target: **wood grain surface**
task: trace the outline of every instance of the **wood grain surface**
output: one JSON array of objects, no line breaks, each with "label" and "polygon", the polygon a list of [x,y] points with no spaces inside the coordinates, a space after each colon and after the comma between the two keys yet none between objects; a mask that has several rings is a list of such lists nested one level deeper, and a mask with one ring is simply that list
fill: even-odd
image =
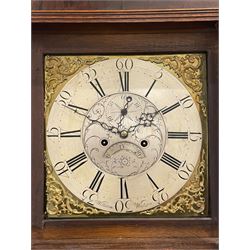
[{"label": "wood grain surface", "polygon": [[195,0],[188,0],[190,1],[180,0],[176,1],[172,0],[157,0],[123,1],[119,0],[101,1],[36,1],[32,0],[32,23],[42,23],[46,22],[51,23],[101,23],[117,22],[121,23],[136,22],[181,22],[214,21],[218,21],[218,1],[216,0],[205,1]]},{"label": "wood grain surface", "polygon": [[218,0],[187,0],[189,1],[183,0],[107,0],[61,0],[32,0],[32,9],[35,10],[130,10],[134,10],[139,9],[143,10],[156,9],[178,9],[193,8],[191,9],[200,8],[218,8],[219,4]]},{"label": "wood grain surface", "polygon": [[144,224],[141,225],[137,223],[125,225],[115,225],[117,226],[97,224],[99,225],[75,227],[52,227],[43,229],[33,228],[32,237],[32,243],[33,249],[85,249],[218,249],[218,233],[215,226],[194,225],[190,225],[183,227],[176,225],[167,225],[163,223],[156,226],[154,224],[145,226]]}]

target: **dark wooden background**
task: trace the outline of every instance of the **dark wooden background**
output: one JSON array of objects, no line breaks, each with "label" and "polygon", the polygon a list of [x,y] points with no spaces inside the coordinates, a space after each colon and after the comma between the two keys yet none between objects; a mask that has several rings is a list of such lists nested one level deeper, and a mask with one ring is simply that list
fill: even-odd
[{"label": "dark wooden background", "polygon": [[[218,2],[194,0],[188,1],[142,1],[32,1],[32,122],[32,249],[168,249],[218,249]],[[202,52],[207,53],[209,132],[209,147],[210,213],[208,218],[193,220],[167,220],[95,221],[75,221],[57,222],[44,219],[44,171],[43,160],[44,138],[43,103],[44,94],[43,75],[43,59],[45,54],[145,54],[168,53],[179,53]]]}]

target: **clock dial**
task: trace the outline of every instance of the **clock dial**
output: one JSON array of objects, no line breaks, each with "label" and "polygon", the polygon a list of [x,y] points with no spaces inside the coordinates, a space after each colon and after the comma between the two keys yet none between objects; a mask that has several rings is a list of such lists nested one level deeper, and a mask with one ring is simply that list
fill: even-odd
[{"label": "clock dial", "polygon": [[87,115],[88,119],[84,120],[82,131],[83,145],[90,160],[101,170],[115,176],[126,177],[137,175],[146,171],[158,161],[164,149],[166,138],[166,130],[164,121],[162,115],[152,103],[143,97],[132,93],[117,93],[103,98],[92,107]]},{"label": "clock dial", "polygon": [[185,184],[189,179],[196,166],[200,155],[202,140],[202,128],[198,110],[195,103],[190,94],[180,81],[168,72],[155,64],[134,58],[119,58],[111,57],[111,59],[96,63],[79,71],[71,80],[66,83],[55,99],[49,113],[46,129],[46,145],[50,160],[58,177],[69,191],[85,203],[100,209],[118,213],[131,213],[146,210],[165,202],[175,195]]}]

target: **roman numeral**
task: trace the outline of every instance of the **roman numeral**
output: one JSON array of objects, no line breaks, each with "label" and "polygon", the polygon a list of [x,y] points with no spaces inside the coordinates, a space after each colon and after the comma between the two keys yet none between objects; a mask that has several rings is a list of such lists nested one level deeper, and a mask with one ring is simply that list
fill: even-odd
[{"label": "roman numeral", "polygon": [[156,82],[156,80],[154,80],[149,89],[145,96],[146,97],[147,97],[152,89]]},{"label": "roman numeral", "polygon": [[152,184],[157,190],[159,189],[158,185],[155,183],[151,176],[147,173],[147,176],[149,180]]},{"label": "roman numeral", "polygon": [[168,132],[168,139],[188,139],[188,132]]},{"label": "roman numeral", "polygon": [[99,190],[103,180],[105,176],[101,171],[98,171],[92,182],[89,187],[92,191],[98,192]]},{"label": "roman numeral", "polygon": [[129,91],[129,72],[125,71],[124,74],[124,76],[122,76],[122,72],[119,72],[120,81],[122,89],[122,91]]},{"label": "roman numeral", "polygon": [[82,165],[87,162],[87,158],[84,152],[83,152],[78,155],[74,157],[67,161],[66,162],[70,170],[73,171],[80,167]]},{"label": "roman numeral", "polygon": [[59,176],[61,175],[65,176],[63,177],[68,177],[67,173],[66,175],[62,175],[65,173],[68,171],[68,167],[66,166],[65,162],[61,161],[61,162],[56,163],[54,167],[54,168],[56,172]]},{"label": "roman numeral", "polygon": [[162,113],[164,115],[169,112],[177,108],[182,105],[183,108],[190,108],[193,104],[192,98],[189,96],[184,97],[186,98],[179,99],[181,100],[177,102],[171,106],[168,107],[168,106],[165,107],[160,110]]},{"label": "roman numeral", "polygon": [[60,137],[63,138],[78,137],[82,136],[80,134],[81,130],[73,130],[75,131],[71,131],[61,132]]},{"label": "roman numeral", "polygon": [[182,162],[170,155],[165,152],[164,151],[163,157],[162,155],[161,161],[168,165],[176,170],[180,169],[179,168],[182,164]]},{"label": "roman numeral", "polygon": [[90,81],[90,83],[92,86],[101,97],[104,97],[105,95],[105,94],[97,78],[96,78],[92,81]]},{"label": "roman numeral", "polygon": [[84,152],[83,152],[78,155],[65,162],[63,161],[61,161],[55,164],[54,168],[57,173],[59,176],[61,175],[65,176],[63,177],[68,177],[66,173],[66,175],[63,175],[63,174],[69,171],[70,169],[72,172],[74,171],[82,165],[87,162],[87,158]]},{"label": "roman numeral", "polygon": [[180,103],[178,102],[169,107],[167,106],[163,108],[160,110],[162,113],[164,115],[169,112],[175,109],[180,106]]},{"label": "roman numeral", "polygon": [[[58,134],[49,134],[46,136],[51,137],[66,138],[78,137],[82,136],[80,134],[81,130],[76,130],[72,131],[60,132],[60,134],[56,133]],[[58,129],[57,133],[59,131]]]},{"label": "roman numeral", "polygon": [[127,181],[122,178],[120,178],[120,193],[121,199],[129,199],[127,186],[126,182]]},{"label": "roman numeral", "polygon": [[88,109],[81,107],[71,104],[66,105],[71,108],[71,109],[75,111],[82,110],[87,112],[88,110]]}]

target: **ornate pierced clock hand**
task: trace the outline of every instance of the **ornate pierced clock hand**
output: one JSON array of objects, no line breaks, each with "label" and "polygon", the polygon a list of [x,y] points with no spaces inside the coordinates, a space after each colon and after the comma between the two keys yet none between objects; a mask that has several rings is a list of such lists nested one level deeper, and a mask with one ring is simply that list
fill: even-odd
[{"label": "ornate pierced clock hand", "polygon": [[114,127],[115,126],[110,126],[104,122],[102,122],[96,119],[92,119],[87,115],[83,113],[78,112],[76,109],[74,110],[71,108],[65,105],[65,107],[71,109],[69,110],[73,110],[76,113],[87,118],[90,121],[94,123],[100,124],[103,129],[104,127],[104,129],[109,131],[115,134],[119,133],[118,132],[118,128]]},{"label": "ornate pierced clock hand", "polygon": [[118,129],[122,126],[122,122],[124,118],[127,114],[128,113],[127,109],[128,111],[128,106],[131,101],[132,101],[132,97],[131,96],[127,96],[126,98],[126,102],[123,108],[122,110],[121,108],[121,113],[120,120],[118,124]]},{"label": "ornate pierced clock hand", "polygon": [[135,125],[131,126],[127,131],[129,133],[134,132],[137,127],[142,126],[148,127],[151,126],[153,121],[155,117],[160,111],[158,110],[152,113],[142,113],[140,117],[139,118],[139,122]]},{"label": "ornate pierced clock hand", "polygon": [[112,126],[109,125],[104,122],[102,122],[98,120],[92,119],[88,116],[86,116],[87,119],[94,123],[100,124],[101,127],[108,131],[112,133],[117,134],[119,133],[118,129],[116,127]]}]

